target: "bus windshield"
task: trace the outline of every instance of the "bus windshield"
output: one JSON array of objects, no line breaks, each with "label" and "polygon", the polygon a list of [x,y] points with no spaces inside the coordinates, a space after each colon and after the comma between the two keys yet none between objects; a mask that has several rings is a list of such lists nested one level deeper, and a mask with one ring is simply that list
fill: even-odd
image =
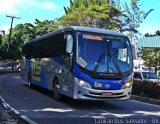
[{"label": "bus windshield", "polygon": [[131,46],[127,37],[114,36],[106,35],[94,34],[86,33],[82,33],[78,32],[77,35],[77,58],[76,60],[78,64],[79,65],[84,68],[90,71],[102,73],[106,73],[113,74],[123,73],[128,71],[132,69],[132,57]]}]

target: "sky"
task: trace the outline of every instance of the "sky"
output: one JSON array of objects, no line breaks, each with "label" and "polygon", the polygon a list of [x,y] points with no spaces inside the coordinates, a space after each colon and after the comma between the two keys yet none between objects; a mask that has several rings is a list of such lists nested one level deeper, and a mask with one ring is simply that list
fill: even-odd
[{"label": "sky", "polygon": [[[5,30],[9,29],[11,21],[11,19],[6,17],[6,15],[20,17],[20,19],[15,19],[14,22],[13,26],[15,26],[17,24],[24,23],[34,23],[35,18],[36,19],[40,19],[38,20],[42,21],[46,19],[49,20],[55,19],[60,17],[65,14],[64,13],[63,6],[69,6],[69,0],[0,0],[0,30]],[[150,9],[154,9],[154,10],[144,21],[140,26],[139,30],[141,34],[145,34],[148,33],[153,34],[158,30],[160,30],[160,0],[140,0],[141,8],[142,10],[146,11]],[[130,1],[128,0],[120,0],[123,1]]]}]

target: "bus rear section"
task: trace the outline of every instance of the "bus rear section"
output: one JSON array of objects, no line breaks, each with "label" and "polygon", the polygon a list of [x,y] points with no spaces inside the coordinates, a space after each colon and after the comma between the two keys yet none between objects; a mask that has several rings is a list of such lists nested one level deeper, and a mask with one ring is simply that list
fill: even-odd
[{"label": "bus rear section", "polygon": [[[96,28],[82,27],[72,26],[59,31],[54,32],[37,39],[33,40],[29,43],[25,45],[24,54],[26,58],[25,66],[23,66],[22,73],[23,77],[29,77],[28,74],[32,75],[30,83],[39,86],[43,87],[47,89],[52,90],[54,95],[56,94],[55,98],[61,96],[62,94],[76,99],[87,100],[120,100],[129,99],[131,94],[132,86],[132,81],[133,59],[132,51],[130,42],[127,36],[117,32],[100,29]],[[29,51],[30,48],[33,51]],[[38,63],[35,65],[32,63]]]}]

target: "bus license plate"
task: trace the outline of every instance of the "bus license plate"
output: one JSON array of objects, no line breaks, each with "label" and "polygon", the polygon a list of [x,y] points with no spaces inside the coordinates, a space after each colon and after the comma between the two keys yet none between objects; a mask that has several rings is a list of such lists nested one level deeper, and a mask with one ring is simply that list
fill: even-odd
[{"label": "bus license plate", "polygon": [[112,92],[102,92],[102,96],[111,96],[112,94]]}]

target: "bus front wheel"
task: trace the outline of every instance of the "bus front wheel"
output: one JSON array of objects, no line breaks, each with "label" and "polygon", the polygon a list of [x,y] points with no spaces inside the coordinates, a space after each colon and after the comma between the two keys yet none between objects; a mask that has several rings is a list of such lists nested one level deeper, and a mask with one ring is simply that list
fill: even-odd
[{"label": "bus front wheel", "polygon": [[60,91],[60,87],[58,79],[55,79],[53,85],[53,95],[54,99],[59,100],[61,100],[61,96],[62,98]]}]

